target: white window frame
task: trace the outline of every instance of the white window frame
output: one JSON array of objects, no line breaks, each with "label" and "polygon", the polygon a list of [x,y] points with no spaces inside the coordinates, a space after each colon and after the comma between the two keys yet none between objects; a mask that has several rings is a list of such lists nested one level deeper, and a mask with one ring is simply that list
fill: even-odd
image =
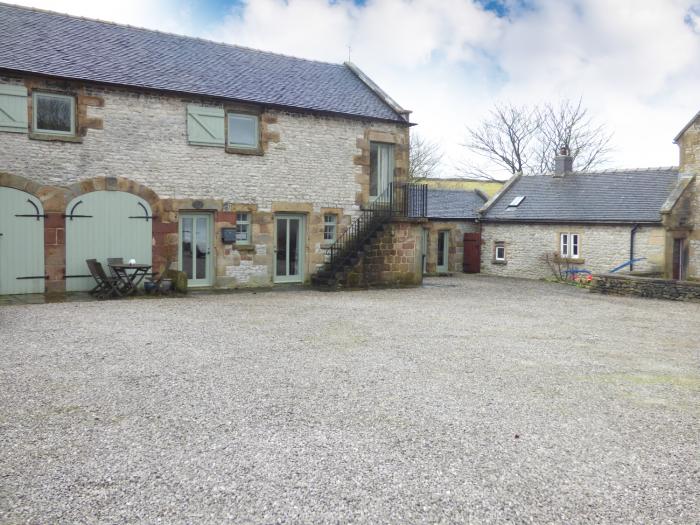
[{"label": "white window frame", "polygon": [[[75,96],[71,95],[42,92],[38,91],[34,91],[32,94],[32,130],[34,133],[50,135],[76,136],[76,116],[75,114],[76,102]],[[38,119],[37,100],[40,97],[59,99],[65,99],[69,100],[71,105],[70,118],[70,131],[54,130],[42,129],[37,126]]]},{"label": "white window frame", "polygon": [[[498,262],[505,262],[506,260],[506,256],[505,243],[503,242],[498,241],[495,243],[494,252],[494,260]],[[502,255],[500,258],[499,255],[499,250],[502,250]]]},{"label": "white window frame", "polygon": [[562,232],[560,235],[560,255],[564,258],[576,259],[580,258],[580,236],[578,233],[566,232]]},{"label": "white window frame", "polygon": [[[323,234],[324,236],[324,243],[331,243],[335,242],[337,234],[337,228],[338,218],[336,214],[330,213],[325,213],[323,218],[324,230]],[[332,228],[332,238],[326,238],[327,228]],[[331,221],[328,220],[330,217]]]},{"label": "white window frame", "polygon": [[[260,117],[256,114],[228,111],[226,114],[226,144],[228,148],[255,151],[259,150],[260,146],[260,125],[259,121]],[[230,141],[230,122],[232,117],[246,120],[254,122],[255,136],[255,144],[237,143]]]},{"label": "white window frame", "polygon": [[[236,245],[250,245],[252,241],[251,236],[251,216],[250,212],[241,211],[236,213]],[[247,234],[247,240],[239,240],[239,236],[241,232],[242,227],[245,227],[245,231]]]}]

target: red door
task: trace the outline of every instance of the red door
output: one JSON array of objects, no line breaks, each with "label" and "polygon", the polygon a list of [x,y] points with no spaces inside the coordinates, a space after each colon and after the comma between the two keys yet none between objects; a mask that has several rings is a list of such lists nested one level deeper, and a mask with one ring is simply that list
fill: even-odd
[{"label": "red door", "polygon": [[480,273],[480,260],[481,238],[480,233],[464,233],[464,247],[463,270],[466,273]]}]

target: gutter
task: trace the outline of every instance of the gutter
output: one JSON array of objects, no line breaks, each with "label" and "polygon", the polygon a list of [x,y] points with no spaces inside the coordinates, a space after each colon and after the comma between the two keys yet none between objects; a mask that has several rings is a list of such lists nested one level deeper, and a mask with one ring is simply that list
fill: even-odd
[{"label": "gutter", "polygon": [[75,76],[64,76],[27,70],[9,69],[0,66],[0,74],[23,77],[31,76],[47,79],[65,81],[76,83],[91,84],[140,92],[164,94],[172,96],[186,96],[194,98],[199,98],[231,103],[246,104],[296,113],[346,118],[353,120],[373,121],[397,124],[407,124],[407,118],[400,114],[396,119],[369,116],[355,113],[348,113],[323,109],[281,104],[272,102],[229,97],[222,95],[216,95],[205,92],[170,89],[134,83],[120,83],[97,80]]}]

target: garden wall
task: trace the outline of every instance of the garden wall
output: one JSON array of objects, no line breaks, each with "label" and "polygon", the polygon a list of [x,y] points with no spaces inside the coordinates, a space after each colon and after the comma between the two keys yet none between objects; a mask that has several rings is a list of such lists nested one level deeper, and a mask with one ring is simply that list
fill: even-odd
[{"label": "garden wall", "polygon": [[695,301],[700,302],[700,282],[678,281],[636,276],[608,274],[602,274],[593,276],[591,292],[605,294],[630,296],[683,301]]}]

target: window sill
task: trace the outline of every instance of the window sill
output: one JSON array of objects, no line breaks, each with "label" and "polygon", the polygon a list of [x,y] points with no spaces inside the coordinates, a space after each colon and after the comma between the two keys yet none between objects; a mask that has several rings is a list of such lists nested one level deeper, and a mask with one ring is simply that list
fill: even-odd
[{"label": "window sill", "polygon": [[261,147],[255,149],[245,148],[238,148],[230,146],[226,146],[225,149],[226,153],[233,154],[247,155],[258,156],[263,156],[263,151]]},{"label": "window sill", "polygon": [[562,258],[561,261],[565,263],[572,264],[583,264],[585,263],[585,259],[581,258]]},{"label": "window sill", "polygon": [[506,265],[507,263],[507,261],[503,260],[492,260],[492,265]]},{"label": "window sill", "polygon": [[30,132],[28,135],[30,139],[34,140],[53,141],[79,143],[83,143],[83,138],[79,136],[71,135],[64,135],[56,134],[42,133]]}]

